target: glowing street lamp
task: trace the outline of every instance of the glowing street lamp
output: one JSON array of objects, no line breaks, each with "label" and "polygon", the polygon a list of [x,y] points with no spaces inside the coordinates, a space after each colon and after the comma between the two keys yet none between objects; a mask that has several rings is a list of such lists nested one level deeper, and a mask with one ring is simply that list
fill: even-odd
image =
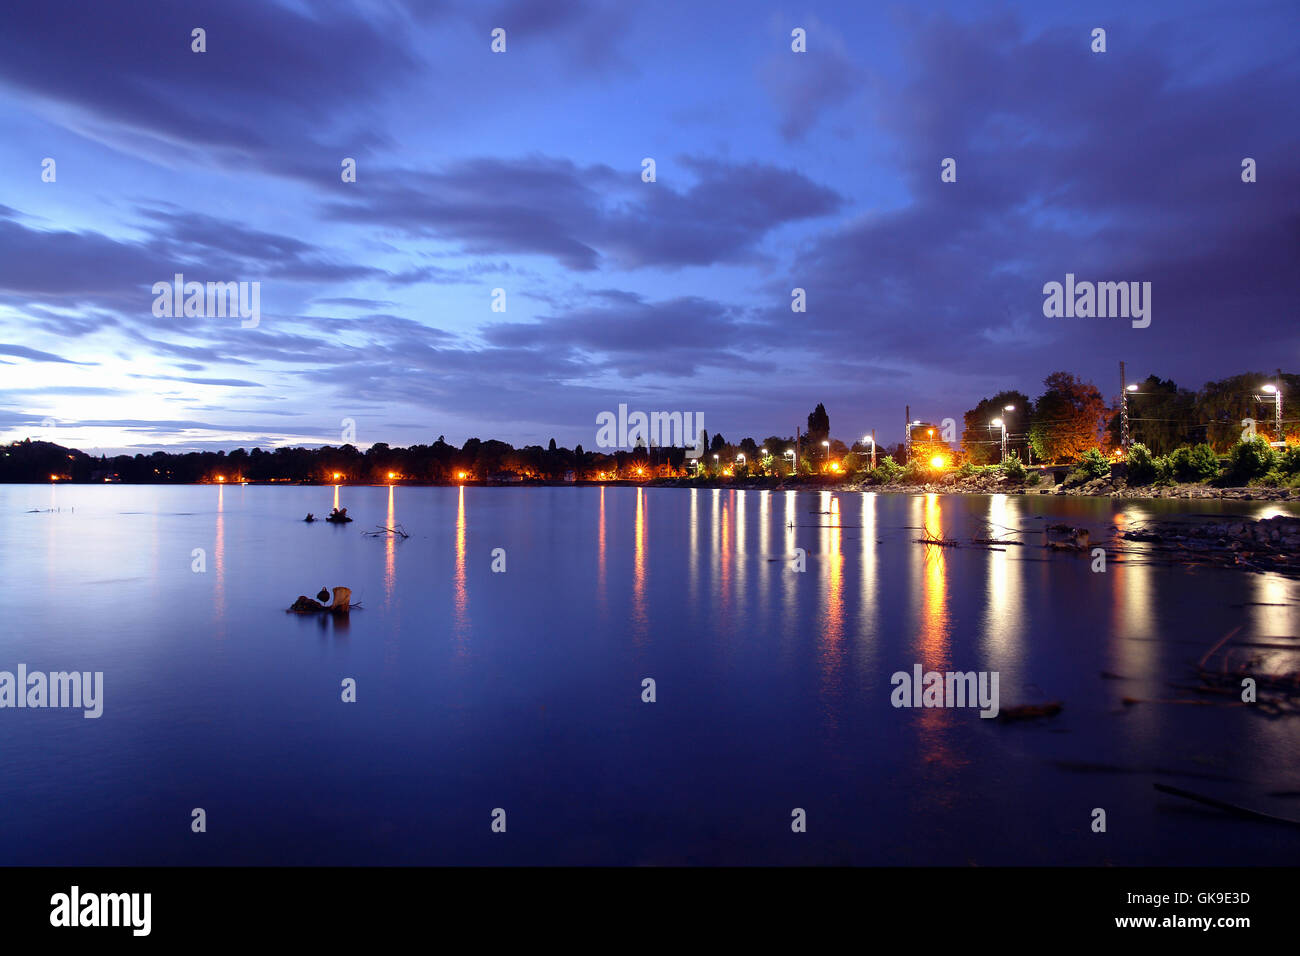
[{"label": "glowing street lamp", "polygon": [[825,460],[829,460],[829,441],[822,441],[821,443],[824,447],[826,449],[825,454]]},{"label": "glowing street lamp", "polygon": [[874,429],[870,435],[864,436],[863,441],[871,441],[871,468],[875,470],[876,464],[876,445],[874,431]]},{"label": "glowing street lamp", "polygon": [[1282,408],[1283,404],[1282,391],[1280,384],[1269,383],[1262,386],[1262,391],[1273,395],[1275,400],[1275,422],[1276,444],[1280,445],[1285,443],[1285,439],[1282,432]]},{"label": "glowing street lamp", "polygon": [[[1001,460],[1005,462],[1008,450],[1007,445],[1008,438],[1006,428],[1004,423],[1002,433]],[[1007,405],[1003,409],[1004,413],[1009,413],[1015,411],[1015,405]]]},{"label": "glowing street lamp", "polygon": [[906,430],[905,451],[905,458],[909,463],[911,459],[912,429],[922,423],[918,420],[908,422]]},{"label": "glowing street lamp", "polygon": [[1006,454],[1007,434],[1005,422],[1002,418],[997,418],[992,421],[992,426],[1001,428],[1001,460],[1005,463]]},{"label": "glowing street lamp", "polygon": [[791,469],[791,475],[795,474],[795,453],[793,449],[788,449],[784,452],[783,457],[790,459]]}]

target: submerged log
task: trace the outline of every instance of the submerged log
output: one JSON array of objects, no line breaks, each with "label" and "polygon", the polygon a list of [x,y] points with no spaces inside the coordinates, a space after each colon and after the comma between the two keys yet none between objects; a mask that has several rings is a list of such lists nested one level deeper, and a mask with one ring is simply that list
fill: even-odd
[{"label": "submerged log", "polygon": [[1063,704],[1055,701],[1041,705],[1026,705],[1001,709],[998,715],[999,719],[1010,722],[1056,716],[1063,710]]},{"label": "submerged log", "polygon": [[352,607],[358,607],[350,602],[351,592],[350,588],[340,586],[333,588],[333,601],[329,606],[304,595],[299,595],[288,611],[301,614],[318,613],[330,613],[338,615],[346,615]]}]

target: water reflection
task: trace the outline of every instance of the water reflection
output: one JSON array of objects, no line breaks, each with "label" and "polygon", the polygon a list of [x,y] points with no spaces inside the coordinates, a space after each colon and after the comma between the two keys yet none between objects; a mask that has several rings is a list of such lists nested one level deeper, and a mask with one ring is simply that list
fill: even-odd
[{"label": "water reflection", "polygon": [[633,631],[634,641],[638,644],[644,642],[648,632],[648,620],[646,602],[647,548],[646,531],[646,507],[644,489],[637,486],[636,494],[633,587]]},{"label": "water reflection", "polygon": [[821,696],[828,737],[833,742],[839,727],[839,712],[838,703],[842,689],[844,606],[844,556],[841,549],[842,529],[840,525],[839,499],[826,492],[822,492],[823,511],[828,513],[821,516],[823,545],[820,552],[822,605],[820,619],[818,650],[821,676]]},{"label": "water reflection", "polygon": [[877,495],[873,493],[862,493],[860,514],[861,536],[858,645],[857,663],[859,671],[865,674],[875,662],[874,650],[878,635],[879,593],[878,595],[876,519]]},{"label": "water reflection", "polygon": [[[397,535],[390,534],[386,536],[385,559],[385,590],[386,606],[392,606],[395,583],[395,559]],[[388,492],[386,527],[391,529],[396,528],[395,509],[395,486],[389,485]]]},{"label": "water reflection", "polygon": [[[1005,550],[988,552],[984,619],[985,657],[991,668],[1018,670],[1022,659],[1023,623],[1025,614],[1023,588],[1025,567],[1020,549],[1009,545]],[[1021,536],[1008,535],[1008,531],[1020,527],[1021,503],[1018,497],[996,494],[989,498],[988,520],[991,530],[989,537],[1022,541]]]},{"label": "water reflection", "polygon": [[[945,547],[914,544],[915,553],[919,554],[912,567],[918,571],[921,590],[919,611],[918,660],[924,671],[946,672],[952,668],[949,656],[950,626],[947,565],[949,559]],[[921,751],[924,761],[941,766],[949,766],[958,762],[948,745],[947,730],[956,718],[951,710],[941,707],[921,709],[918,720]],[[940,538],[944,537],[942,499],[936,494],[928,494],[916,499],[920,523],[925,532]],[[949,797],[943,793],[935,793],[933,798],[941,802]]]},{"label": "water reflection", "polygon": [[215,636],[219,639],[225,639],[225,567],[224,563],[225,541],[224,485],[218,483],[218,499],[215,528],[213,561],[215,577],[214,582],[214,606]]},{"label": "water reflection", "polygon": [[689,578],[688,585],[691,611],[698,609],[699,583],[699,488],[690,489],[688,529],[688,564]]},{"label": "water reflection", "polygon": [[468,634],[468,605],[466,555],[466,523],[465,488],[462,484],[459,488],[456,526],[454,587],[453,591],[454,613],[454,634],[456,638],[458,653],[463,656],[466,652],[465,639]]},{"label": "water reflection", "polygon": [[598,528],[597,543],[597,597],[602,619],[608,620],[608,605],[606,583],[606,515],[605,486],[601,485],[599,491]]}]

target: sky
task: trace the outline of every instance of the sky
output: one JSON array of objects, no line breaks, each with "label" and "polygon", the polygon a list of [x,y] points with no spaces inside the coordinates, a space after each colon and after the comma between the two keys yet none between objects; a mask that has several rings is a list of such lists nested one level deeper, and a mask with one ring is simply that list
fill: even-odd
[{"label": "sky", "polygon": [[[42,439],[99,453],[386,442],[395,446],[476,438],[595,448],[598,414],[619,409],[694,412],[729,440],[791,434],[822,401],[837,439],[901,440],[906,414],[937,423],[1006,388],[1037,396],[1048,373],[1065,369],[1117,396],[1121,359],[1131,381],[1154,373],[1188,387],[1247,371],[1295,371],[1300,336],[1300,7],[1297,3],[694,3],[192,0],[45,0],[0,11],[0,440]],[[1045,317],[1043,286],[1073,273],[1081,281],[1151,282],[1151,325],[1120,318]],[[155,282],[258,282],[260,318],[155,315]],[[1256,182],[1241,181],[1244,158],[1255,160]],[[356,160],[356,182],[342,181],[344,158]],[[940,180],[944,159],[955,159],[956,181]],[[792,311],[793,289],[804,289],[806,312]],[[1093,52],[1093,29],[1105,29],[1105,52]],[[206,51],[192,50],[194,28],[205,30]],[[505,30],[505,52],[492,51],[494,29]]]}]

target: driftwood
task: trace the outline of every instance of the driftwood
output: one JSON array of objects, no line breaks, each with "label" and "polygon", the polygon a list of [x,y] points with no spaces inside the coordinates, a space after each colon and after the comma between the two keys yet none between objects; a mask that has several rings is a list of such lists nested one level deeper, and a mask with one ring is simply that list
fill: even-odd
[{"label": "driftwood", "polygon": [[924,531],[925,536],[914,540],[917,543],[942,547],[961,547],[960,542],[954,539],[945,539],[935,534],[927,528]]},{"label": "driftwood", "polygon": [[350,600],[351,594],[350,588],[340,586],[333,588],[333,602],[329,605],[325,605],[305,595],[300,594],[288,611],[301,614],[318,613],[329,613],[337,615],[345,615],[349,613],[350,609],[361,606],[357,604],[352,604]]},{"label": "driftwood", "polygon": [[1168,785],[1153,783],[1153,788],[1160,792],[1183,798],[1239,816],[1262,821],[1300,827],[1300,821],[1277,816],[1226,802]]},{"label": "driftwood", "polygon": [[1060,702],[1055,701],[1040,705],[1026,705],[1001,709],[998,715],[999,719],[1010,722],[1056,716],[1062,711],[1064,705]]},{"label": "driftwood", "polygon": [[377,525],[375,530],[362,532],[363,535],[370,536],[382,536],[389,535],[401,537],[402,539],[409,538],[409,534],[405,532],[402,525],[398,524],[395,528],[390,528],[386,526]]},{"label": "driftwood", "polygon": [[1045,543],[1047,547],[1060,550],[1088,550],[1090,543],[1090,533],[1088,529],[1061,524],[1052,524],[1045,528]]}]

